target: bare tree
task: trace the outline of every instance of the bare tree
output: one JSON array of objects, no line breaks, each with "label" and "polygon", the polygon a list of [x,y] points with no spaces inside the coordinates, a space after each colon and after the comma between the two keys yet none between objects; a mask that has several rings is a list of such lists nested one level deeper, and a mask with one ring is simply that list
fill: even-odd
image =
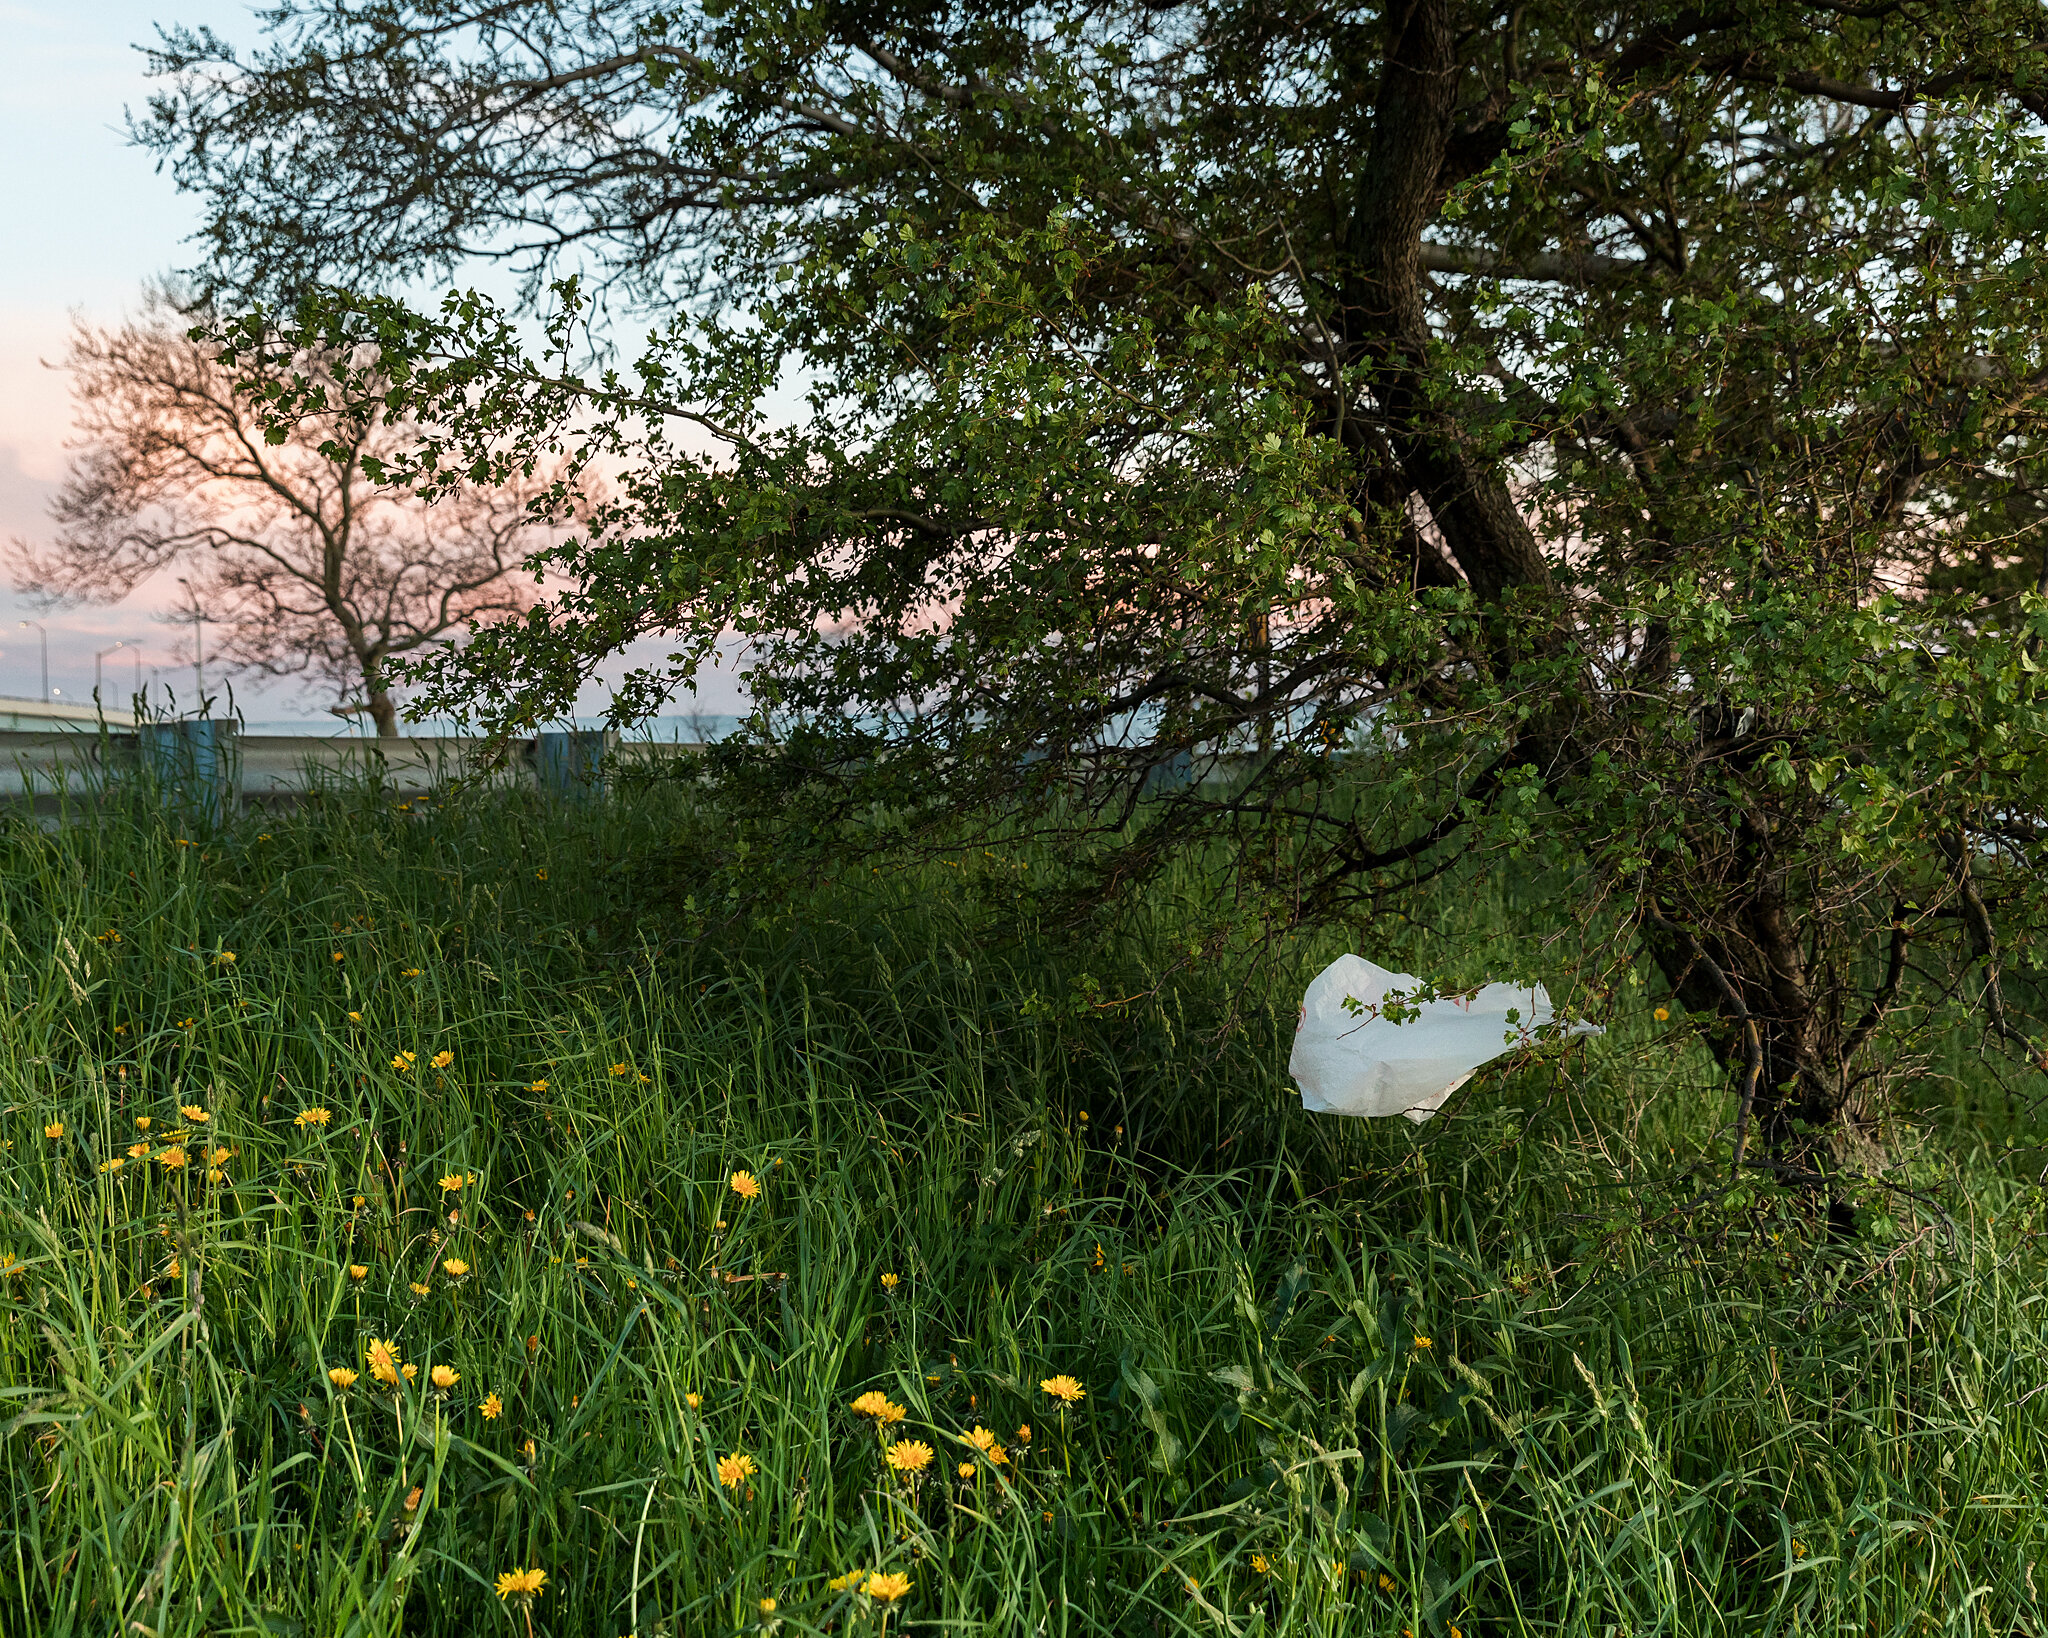
[{"label": "bare tree", "polygon": [[[463,486],[428,508],[407,493],[380,488],[371,476],[381,450],[402,446],[417,428],[312,415],[280,443],[268,435],[248,398],[239,397],[169,290],[150,289],[140,318],[109,329],[78,321],[64,366],[72,372],[79,432],[71,468],[51,508],[59,532],[47,547],[13,542],[16,587],[53,603],[120,600],[157,572],[179,566],[195,604],[218,629],[216,655],[227,669],[329,682],[345,703],[369,711],[381,738],[398,735],[398,711],[391,693],[392,661],[478,623],[521,614],[534,603],[533,582],[518,572],[526,556],[556,538],[545,506],[551,475],[543,472],[500,486]],[[323,374],[323,360],[302,354],[291,365],[300,376]]]}]

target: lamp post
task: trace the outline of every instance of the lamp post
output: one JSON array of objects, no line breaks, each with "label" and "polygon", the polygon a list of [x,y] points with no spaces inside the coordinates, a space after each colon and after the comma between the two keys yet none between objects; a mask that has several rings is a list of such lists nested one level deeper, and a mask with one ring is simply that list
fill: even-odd
[{"label": "lamp post", "polygon": [[207,618],[202,611],[197,595],[193,591],[187,578],[181,576],[178,582],[191,599],[191,609],[187,617],[195,628],[195,666],[197,693],[196,709],[203,712],[205,708],[204,687],[204,671],[203,628]]},{"label": "lamp post", "polygon": [[[106,655],[129,646],[128,640],[119,640],[107,648],[95,652],[95,698],[98,698],[103,681],[103,660]],[[139,682],[139,649],[135,655]]]},{"label": "lamp post", "polygon": [[32,626],[38,630],[41,637],[41,698],[46,701],[50,698],[48,662],[47,632],[41,622],[24,619],[17,623],[22,629]]}]

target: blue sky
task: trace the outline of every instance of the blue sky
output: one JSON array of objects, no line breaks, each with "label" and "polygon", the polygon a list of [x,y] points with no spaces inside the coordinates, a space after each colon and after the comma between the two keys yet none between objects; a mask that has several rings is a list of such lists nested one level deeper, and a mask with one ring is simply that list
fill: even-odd
[{"label": "blue sky", "polygon": [[[197,215],[146,155],[128,146],[122,128],[124,106],[141,104],[148,86],[134,42],[150,37],[153,6],[118,0],[64,4],[46,0],[0,0],[0,34],[6,41],[5,94],[0,99],[0,219],[15,224],[10,254],[0,259],[0,536],[36,536],[46,529],[43,507],[64,463],[70,404],[63,378],[40,363],[61,356],[72,309],[109,320],[134,303],[143,278],[174,266]],[[83,693],[90,689],[91,649],[122,636],[167,637],[145,617],[125,610],[88,610],[51,622],[53,685],[77,684],[78,656],[83,651]],[[0,692],[36,693],[32,638],[14,625],[27,608],[9,594],[0,593]],[[189,6],[188,17],[238,33],[249,32],[248,10],[207,0],[170,0]]]},{"label": "blue sky", "polygon": [[[150,86],[139,44],[154,39],[158,21],[209,25],[230,39],[249,42],[258,34],[251,6],[205,0],[0,0],[0,36],[9,58],[0,76],[0,219],[15,224],[6,256],[0,256],[0,540],[47,535],[46,506],[65,465],[70,412],[65,378],[41,362],[61,358],[74,311],[99,322],[117,320],[136,305],[143,282],[191,259],[185,240],[198,224],[198,210],[124,135],[124,110],[144,106]],[[35,696],[41,687],[37,632],[16,625],[24,617],[41,618],[49,631],[51,685],[66,699],[90,696],[94,652],[118,640],[141,641],[146,665],[190,684],[171,662],[177,635],[153,616],[170,598],[146,588],[124,604],[39,613],[0,578],[0,694]],[[325,699],[250,687],[249,716],[310,719],[322,715]],[[107,659],[107,693],[124,696],[135,674],[126,650]],[[588,689],[578,709],[601,711],[605,688]],[[734,710],[733,694],[703,701],[709,711]]]}]

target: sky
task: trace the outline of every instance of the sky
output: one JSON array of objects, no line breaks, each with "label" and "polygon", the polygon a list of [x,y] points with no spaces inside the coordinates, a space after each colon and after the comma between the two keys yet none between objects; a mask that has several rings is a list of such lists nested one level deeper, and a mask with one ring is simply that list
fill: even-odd
[{"label": "sky", "polygon": [[[125,112],[142,108],[151,89],[139,43],[152,40],[157,21],[204,25],[239,43],[257,38],[252,7],[214,0],[0,0],[0,32],[9,50],[0,105],[0,219],[15,225],[9,254],[0,258],[0,542],[48,539],[48,504],[69,458],[70,402],[65,375],[44,365],[62,358],[74,313],[97,322],[115,322],[136,309],[144,281],[190,262],[199,209],[124,133]],[[147,586],[121,604],[45,611],[14,592],[0,565],[0,694],[35,698],[42,688],[39,632],[18,622],[39,619],[48,632],[49,686],[61,699],[86,701],[93,687],[95,653],[119,641],[129,646],[104,656],[104,693],[124,702],[135,677],[135,647],[140,646],[145,681],[153,670],[188,694],[193,674],[173,663],[173,651],[185,633],[163,622],[176,585]],[[236,683],[237,698],[249,720],[326,722],[327,698],[252,679]],[[716,714],[745,708],[723,680],[696,708]],[[601,712],[608,690],[600,679],[578,701],[579,715]]]},{"label": "sky", "polygon": [[[10,56],[0,107],[0,219],[15,224],[14,252],[0,261],[0,541],[47,539],[47,506],[68,458],[70,403],[66,377],[44,364],[62,357],[74,311],[101,321],[117,320],[136,305],[143,281],[189,258],[181,242],[197,226],[197,211],[146,154],[127,145],[123,113],[146,99],[148,82],[137,43],[153,37],[152,21],[172,5],[179,20],[213,24],[232,37],[253,35],[249,11],[214,0],[89,0],[0,0],[0,18]],[[154,617],[169,598],[144,595],[120,605],[44,612],[6,585],[0,585],[0,693],[34,698],[41,689],[40,634],[17,623],[39,618],[48,632],[50,686],[64,699],[86,700],[93,686],[94,652],[118,641],[140,645],[145,670],[168,668],[178,634]],[[131,649],[108,655],[107,695],[125,695],[135,679]]]}]

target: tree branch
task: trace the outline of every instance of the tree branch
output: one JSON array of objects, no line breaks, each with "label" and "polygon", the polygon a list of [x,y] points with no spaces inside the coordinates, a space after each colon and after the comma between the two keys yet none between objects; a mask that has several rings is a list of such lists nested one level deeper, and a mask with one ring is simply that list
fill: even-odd
[{"label": "tree branch", "polygon": [[1513,260],[1491,249],[1455,246],[1426,241],[1420,246],[1421,264],[1426,271],[1438,274],[1484,276],[1536,282],[1553,282],[1577,285],[1628,283],[1638,282],[1650,274],[1654,264],[1646,260],[1618,258],[1592,253],[1538,253]]}]

